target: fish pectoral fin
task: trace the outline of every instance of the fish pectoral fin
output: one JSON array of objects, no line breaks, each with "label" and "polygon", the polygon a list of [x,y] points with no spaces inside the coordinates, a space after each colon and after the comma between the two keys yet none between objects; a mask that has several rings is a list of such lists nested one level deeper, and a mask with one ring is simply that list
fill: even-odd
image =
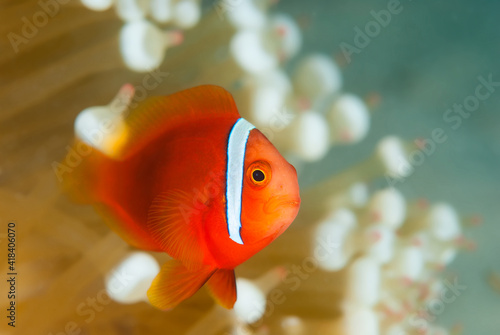
[{"label": "fish pectoral fin", "polygon": [[172,257],[181,261],[190,269],[194,269],[203,263],[203,259],[205,254],[205,246],[203,238],[200,238],[200,226],[198,222],[200,219],[200,210],[193,205],[193,196],[180,190],[173,190],[161,194],[155,198],[149,210],[147,224],[147,228],[156,244],[164,251]]},{"label": "fish pectoral fin", "polygon": [[216,301],[218,303],[225,308],[229,309],[233,308],[235,302],[237,297],[234,269],[218,269],[211,277],[207,282],[207,286],[211,295]]},{"label": "fish pectoral fin", "polygon": [[170,310],[186,299],[190,297],[200,289],[214,273],[216,270],[214,267],[206,266],[201,267],[195,270],[191,270],[184,266],[183,263],[177,260],[170,260],[163,265],[158,275],[156,276],[147,292],[148,299],[153,306],[162,310]]}]

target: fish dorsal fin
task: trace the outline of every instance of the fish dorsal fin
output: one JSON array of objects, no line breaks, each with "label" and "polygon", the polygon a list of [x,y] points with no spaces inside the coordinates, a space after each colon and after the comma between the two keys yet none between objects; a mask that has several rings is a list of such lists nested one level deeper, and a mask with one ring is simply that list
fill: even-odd
[{"label": "fish dorsal fin", "polygon": [[194,202],[194,197],[188,193],[180,190],[172,190],[161,194],[155,198],[149,210],[148,216],[147,227],[156,245],[166,252],[172,257],[181,261],[189,268],[199,268],[203,262],[205,251],[205,246],[204,241],[200,236],[200,227],[197,223],[201,216],[200,204]]},{"label": "fish dorsal fin", "polygon": [[207,282],[207,286],[212,297],[222,306],[228,309],[232,309],[236,301],[237,295],[235,278],[234,269],[218,269]]},{"label": "fish dorsal fin", "polygon": [[126,154],[135,147],[139,147],[153,138],[166,131],[186,122],[212,118],[215,116],[233,118],[237,119],[239,116],[235,102],[231,94],[221,87],[213,85],[203,85],[181,91],[170,95],[149,97],[139,103],[137,107],[131,110],[125,118],[125,122],[127,134],[125,143],[118,150],[121,152],[116,156],[122,156]]},{"label": "fish dorsal fin", "polygon": [[150,287],[147,292],[148,299],[152,305],[162,310],[170,310],[186,299],[190,297],[195,293],[203,286],[216,270],[215,268],[207,266],[194,270],[186,268],[183,263],[177,260],[171,260],[162,265],[159,273],[154,279]]}]

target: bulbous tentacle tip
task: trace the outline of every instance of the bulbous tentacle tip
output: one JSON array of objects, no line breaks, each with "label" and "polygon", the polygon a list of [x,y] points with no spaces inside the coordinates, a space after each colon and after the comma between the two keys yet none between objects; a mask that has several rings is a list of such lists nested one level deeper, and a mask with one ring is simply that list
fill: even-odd
[{"label": "bulbous tentacle tip", "polygon": [[112,101],[109,106],[113,113],[120,114],[124,113],[130,105],[135,94],[135,88],[131,83],[127,83],[122,85],[117,94]]},{"label": "bulbous tentacle tip", "polygon": [[180,30],[170,30],[172,31],[167,31],[165,34],[167,45],[171,46],[175,46],[179,45],[183,43],[185,37],[182,31]]}]

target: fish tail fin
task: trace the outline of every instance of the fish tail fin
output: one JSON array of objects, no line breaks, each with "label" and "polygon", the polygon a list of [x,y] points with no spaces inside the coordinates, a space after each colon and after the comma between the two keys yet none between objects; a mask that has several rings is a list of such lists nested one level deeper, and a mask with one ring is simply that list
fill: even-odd
[{"label": "fish tail fin", "polygon": [[139,249],[148,250],[161,251],[162,250],[149,235],[149,234],[135,224],[133,219],[124,211],[117,212],[110,210],[104,203],[104,199],[112,198],[113,187],[109,187],[109,182],[105,178],[110,174],[105,171],[116,171],[116,162],[95,148],[85,143],[77,137],[72,147],[68,148],[68,154],[64,162],[69,167],[71,163],[71,169],[66,171],[61,177],[62,189],[73,201],[85,204],[92,204],[94,208],[101,216],[111,229],[129,244]]},{"label": "fish tail fin", "polygon": [[[69,190],[78,201],[83,202],[92,202],[99,191],[110,191],[105,189],[99,179],[103,174],[103,170],[108,169],[113,163],[123,159],[123,146],[127,137],[127,131],[123,119],[121,115],[114,115],[105,108],[91,108],[81,112],[77,117],[75,121],[75,140],[73,146],[69,148],[65,161],[70,167],[66,176],[63,181],[64,189]],[[105,125],[109,126],[111,130],[106,130]]]},{"label": "fish tail fin", "polygon": [[74,199],[80,202],[92,202],[97,194],[105,189],[99,180],[99,176],[103,175],[102,170],[106,168],[112,160],[121,160],[124,144],[127,140],[128,136],[127,128],[124,121],[124,114],[134,94],[134,88],[129,84],[124,84],[110,105],[104,106],[89,107],[78,114],[74,122],[75,140],[73,146],[68,148],[68,153],[63,164],[58,166],[60,175],[55,167],[56,173],[63,185],[63,189],[72,195]]},{"label": "fish tail fin", "polygon": [[183,265],[179,260],[170,260],[163,265],[159,273],[153,281],[147,293],[148,299],[152,305],[162,310],[170,310],[186,299],[190,297],[200,289],[209,279],[217,269],[206,265],[196,269],[189,269]]},{"label": "fish tail fin", "polygon": [[106,163],[107,158],[101,153],[78,138],[76,138],[73,145],[68,148],[68,152],[64,161],[59,164],[60,170],[56,174],[62,184],[63,191],[68,194],[74,201],[82,203],[90,203],[94,201],[98,198],[98,191],[100,187],[99,174],[96,167],[103,167]]},{"label": "fish tail fin", "polygon": [[229,309],[233,308],[237,295],[236,289],[235,274],[233,269],[218,269],[207,282],[207,286],[211,295],[217,303],[225,308]]}]

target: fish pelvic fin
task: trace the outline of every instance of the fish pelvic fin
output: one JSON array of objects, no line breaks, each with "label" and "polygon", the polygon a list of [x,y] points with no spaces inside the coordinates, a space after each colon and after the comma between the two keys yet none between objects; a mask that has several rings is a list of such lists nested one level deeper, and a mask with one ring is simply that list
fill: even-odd
[{"label": "fish pelvic fin", "polygon": [[147,292],[148,299],[153,306],[162,310],[170,310],[186,299],[190,297],[202,287],[216,271],[216,268],[209,266],[204,266],[194,270],[189,269],[183,265],[183,263],[177,260],[170,260],[163,265],[158,275],[156,276]]},{"label": "fish pelvic fin", "polygon": [[207,283],[207,287],[211,296],[213,297],[216,302],[225,308],[229,309],[233,308],[234,304],[236,301],[237,295],[235,278],[235,274],[233,269],[218,269],[210,278]]}]

